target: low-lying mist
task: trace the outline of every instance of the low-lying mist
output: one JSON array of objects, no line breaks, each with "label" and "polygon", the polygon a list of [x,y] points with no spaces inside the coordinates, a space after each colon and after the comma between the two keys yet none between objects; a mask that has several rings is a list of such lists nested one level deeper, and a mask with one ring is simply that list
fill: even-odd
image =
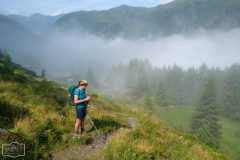
[{"label": "low-lying mist", "polygon": [[[68,71],[80,77],[85,75],[85,73],[90,66],[99,80],[105,80],[107,72],[109,71],[112,65],[120,63],[127,64],[131,58],[148,59],[153,65],[161,67],[165,64],[166,66],[176,64],[184,69],[186,69],[193,66],[197,68],[203,63],[205,62],[208,67],[218,67],[223,68],[232,64],[240,61],[240,29],[235,29],[228,31],[218,30],[206,31],[200,29],[187,34],[183,34],[173,35],[169,37],[161,37],[157,39],[151,40],[151,36],[148,38],[143,38],[136,40],[126,40],[121,38],[109,39],[105,39],[91,35],[85,35],[87,34],[80,35],[74,32],[68,33],[55,32],[42,39],[42,42],[36,41],[40,44],[35,44],[32,46],[28,46],[28,50],[22,51],[37,55],[42,65],[41,67],[48,73],[59,71]],[[21,51],[21,47],[17,50]]]}]

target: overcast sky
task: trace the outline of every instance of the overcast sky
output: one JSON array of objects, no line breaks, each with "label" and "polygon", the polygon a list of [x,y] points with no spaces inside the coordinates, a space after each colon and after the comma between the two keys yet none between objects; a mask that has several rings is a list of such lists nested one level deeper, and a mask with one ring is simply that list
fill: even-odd
[{"label": "overcast sky", "polygon": [[57,15],[63,13],[67,13],[82,10],[90,11],[91,10],[105,10],[125,4],[131,6],[148,7],[152,7],[161,4],[167,3],[172,1],[174,0],[0,0],[0,14],[8,15],[11,14],[16,14],[25,16],[29,16],[35,13],[40,13],[44,15]]}]

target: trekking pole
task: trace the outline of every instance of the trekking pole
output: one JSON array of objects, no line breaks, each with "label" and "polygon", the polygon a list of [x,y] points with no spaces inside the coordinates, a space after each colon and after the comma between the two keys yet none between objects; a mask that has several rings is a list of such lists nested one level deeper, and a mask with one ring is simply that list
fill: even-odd
[{"label": "trekking pole", "polygon": [[[106,139],[106,138],[101,137],[100,133],[98,129],[95,125],[93,121],[91,119],[86,110],[86,114],[88,118],[94,127],[97,132],[99,136],[103,141],[104,144]],[[90,106],[89,104],[88,106]]]},{"label": "trekking pole", "polygon": [[100,133],[98,129],[95,125],[93,121],[91,119],[87,112],[86,110],[86,114],[88,118],[94,127],[100,137]]}]

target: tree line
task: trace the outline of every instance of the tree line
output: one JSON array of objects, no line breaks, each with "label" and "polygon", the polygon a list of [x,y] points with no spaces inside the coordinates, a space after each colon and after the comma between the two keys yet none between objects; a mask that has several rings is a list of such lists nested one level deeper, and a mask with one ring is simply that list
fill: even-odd
[{"label": "tree line", "polygon": [[149,60],[145,60],[131,59],[127,65],[120,64],[117,66],[113,66],[109,72],[106,81],[113,86],[117,86],[119,88],[127,88],[133,90],[140,97],[146,93],[150,92],[154,97],[154,101],[156,105],[161,106],[167,106],[171,105],[176,106],[198,106],[199,98],[203,92],[206,84],[211,77],[213,78],[213,83],[216,89],[216,99],[218,104],[218,108],[222,116],[232,119],[232,120],[240,122],[240,64],[238,63],[233,64],[229,67],[222,69],[216,67],[209,68],[204,62],[199,68],[191,67],[187,68],[189,69],[184,69],[176,64],[172,66],[153,67]]},{"label": "tree line", "polygon": [[[162,107],[171,105],[176,106],[192,106],[196,107],[196,111],[192,118],[191,125],[192,133],[196,134],[199,140],[214,148],[219,148],[219,141],[221,137],[221,127],[219,124],[219,115],[229,118],[240,123],[240,64],[236,63],[223,69],[211,67],[210,69],[204,62],[199,68],[190,67],[185,70],[176,64],[172,66],[153,67],[149,60],[145,60],[131,59],[128,65],[119,64],[118,66],[113,66],[107,77],[106,81],[112,84],[113,86],[122,82],[122,88],[127,88],[131,90],[140,97],[145,96],[145,102],[144,106],[148,108],[152,113],[153,109],[153,103],[158,106]],[[150,98],[153,97],[154,101]]]},{"label": "tree line", "polygon": [[6,50],[2,50],[0,47],[0,80],[10,80],[14,81],[25,82],[26,79],[25,78],[23,75],[25,73],[32,75],[32,76],[36,76],[36,73],[34,71],[28,70],[19,65],[12,62],[12,58],[11,57]]}]

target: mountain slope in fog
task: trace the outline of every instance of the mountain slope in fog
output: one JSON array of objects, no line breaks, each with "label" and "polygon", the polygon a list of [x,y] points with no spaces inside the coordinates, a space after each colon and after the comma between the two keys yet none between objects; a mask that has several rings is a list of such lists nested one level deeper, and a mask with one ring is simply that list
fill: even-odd
[{"label": "mountain slope in fog", "polygon": [[103,37],[114,37],[121,34],[124,37],[130,37],[134,38],[141,37],[145,37],[149,35],[161,36],[162,35],[171,35],[175,33],[181,33],[188,32],[192,30],[200,28],[209,29],[230,29],[240,27],[240,1],[236,0],[227,1],[223,0],[176,0],[170,3],[159,5],[152,8],[132,7],[124,5],[122,6],[104,11],[83,11],[75,12],[65,15],[56,22],[55,26],[66,32],[67,31],[75,30],[80,31],[85,30],[90,33]]},{"label": "mountain slope in fog", "polygon": [[32,33],[28,30],[22,25],[16,21],[8,18],[8,17],[5,16],[0,14],[0,35],[2,36],[3,32],[5,34],[9,34],[7,35],[12,36],[16,34],[24,36],[29,35]]},{"label": "mountain slope in fog", "polygon": [[32,39],[34,35],[33,34],[32,32],[28,30],[22,25],[16,21],[8,18],[7,16],[1,15],[0,16],[0,38],[0,45],[6,47],[4,48],[9,48],[6,46],[10,46],[12,45],[16,42],[19,44],[23,43],[23,40]]},{"label": "mountain slope in fog", "polygon": [[63,14],[55,16],[47,16],[37,13],[34,14],[28,17],[17,15],[8,15],[7,17],[17,21],[18,22],[28,29],[36,33],[39,33],[47,29],[51,26],[60,18],[66,14]]},{"label": "mountain slope in fog", "polygon": [[[25,144],[25,150],[26,156],[22,159],[53,159],[52,156],[60,156],[69,160],[68,154],[73,159],[82,159],[83,156],[91,156],[87,159],[101,159],[102,156],[105,159],[180,159],[200,159],[198,160],[224,159],[228,160],[228,157],[203,144],[192,135],[175,131],[164,125],[160,119],[149,113],[149,111],[127,101],[121,101],[109,96],[104,96],[88,93],[93,97],[91,101],[92,106],[88,108],[88,112],[95,124],[99,129],[101,136],[99,137],[90,122],[86,120],[86,128],[87,134],[83,134],[77,139],[73,137],[73,125],[75,121],[75,110],[66,103],[68,92],[66,87],[57,84],[44,78],[38,77],[32,72],[10,61],[6,61],[5,58],[0,58],[0,66],[5,66],[0,69],[0,90],[0,118],[1,129],[0,136],[0,144],[14,141]],[[107,135],[111,138],[104,148],[102,144],[106,142]],[[71,152],[76,151],[76,147],[79,147],[78,154]],[[96,145],[95,140],[104,142]],[[89,148],[90,154],[83,148]],[[1,155],[0,159],[8,159]],[[65,153],[66,149],[70,152]],[[94,150],[97,154],[93,154]],[[8,130],[12,131],[9,134]]]},{"label": "mountain slope in fog", "polygon": [[0,15],[0,48],[5,49],[11,52],[11,55],[14,61],[16,60],[20,60],[25,58],[27,57],[23,57],[23,53],[27,53],[25,52],[28,51],[30,47],[34,47],[38,46],[37,42],[39,41],[37,36],[33,34],[33,32],[27,29],[22,25],[16,21],[7,17],[8,16]]}]

